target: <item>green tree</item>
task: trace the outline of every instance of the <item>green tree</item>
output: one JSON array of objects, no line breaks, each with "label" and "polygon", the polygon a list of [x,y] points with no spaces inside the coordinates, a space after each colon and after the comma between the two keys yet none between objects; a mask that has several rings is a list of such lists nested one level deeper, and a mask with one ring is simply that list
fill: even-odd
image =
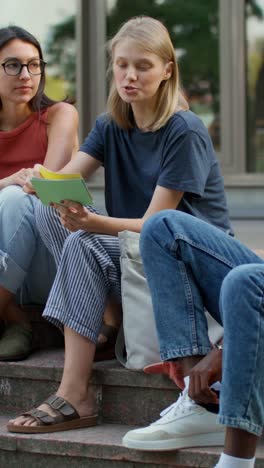
[{"label": "green tree", "polygon": [[50,29],[46,48],[47,52],[49,65],[53,67],[54,76],[59,79],[63,79],[67,81],[68,85],[67,93],[71,96],[75,96],[76,66],[76,52],[75,29],[75,16],[70,16],[60,23],[53,25]]},{"label": "green tree", "polygon": [[[115,7],[112,9],[107,19],[107,29],[110,38],[116,32],[121,23],[125,22],[130,17],[143,14],[151,16],[160,20],[165,24],[169,32],[175,48],[180,71],[182,85],[192,102],[196,101],[196,97],[207,93],[214,96],[213,103],[214,113],[218,112],[219,102],[219,39],[218,16],[218,0],[135,0],[132,2],[129,0],[117,0]],[[194,110],[199,112],[198,107],[200,103],[196,103]],[[205,109],[200,112],[206,111]]]},{"label": "green tree", "polygon": [[[178,54],[178,60],[182,83],[188,94],[200,94],[211,93],[214,97],[214,112],[218,113],[219,101],[219,4],[219,0],[132,0],[117,0],[115,6],[110,12],[107,19],[107,26],[108,36],[111,37],[118,29],[120,25],[130,17],[143,14],[151,16],[160,20],[165,24],[169,31],[173,43]],[[246,15],[256,16],[262,19],[263,13],[257,0],[247,0],[246,5]]]},{"label": "green tree", "polygon": [[[178,54],[178,59],[183,85],[189,92],[203,92],[208,90],[216,96],[218,95],[219,81],[219,30],[218,21],[219,0],[117,0],[115,5],[111,10],[106,18],[107,24],[107,34],[108,38],[113,36],[123,22],[132,16],[145,14],[161,20],[167,27]],[[62,22],[53,26],[50,31],[47,50],[49,58],[49,63],[53,65],[59,78],[66,77],[71,86],[69,92],[74,92],[76,79],[75,68],[76,47],[75,38],[75,18],[71,16]],[[262,11],[257,0],[246,0],[246,15],[252,15],[262,18]]]},{"label": "green tree", "polygon": [[218,0],[166,0],[162,1],[150,0],[135,0],[132,2],[129,0],[118,0],[108,17],[108,28],[109,36],[113,35],[121,24],[132,16],[142,14],[148,15],[156,18],[164,22],[170,33],[175,49],[179,50],[179,55],[178,60],[184,85],[188,87],[197,84],[203,80],[210,80],[211,86],[218,82],[219,73],[218,68],[219,57],[218,52],[219,47],[218,44],[219,35],[218,22]]}]

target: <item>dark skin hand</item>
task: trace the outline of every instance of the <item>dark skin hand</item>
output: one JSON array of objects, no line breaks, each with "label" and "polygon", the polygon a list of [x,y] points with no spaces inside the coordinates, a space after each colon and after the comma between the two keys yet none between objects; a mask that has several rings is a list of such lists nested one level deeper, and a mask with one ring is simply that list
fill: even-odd
[{"label": "dark skin hand", "polygon": [[218,349],[213,348],[200,362],[191,369],[190,374],[189,392],[188,393],[190,398],[196,402],[205,404],[212,403],[220,403],[216,393],[209,387],[214,383],[222,380],[222,351]]}]

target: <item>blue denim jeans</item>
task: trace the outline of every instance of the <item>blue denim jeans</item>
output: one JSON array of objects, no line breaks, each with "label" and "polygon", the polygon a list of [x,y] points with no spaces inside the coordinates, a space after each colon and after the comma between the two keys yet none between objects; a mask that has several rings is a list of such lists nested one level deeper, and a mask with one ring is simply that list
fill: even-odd
[{"label": "blue denim jeans", "polygon": [[0,285],[16,295],[18,302],[45,304],[55,276],[56,269],[53,258],[45,246],[38,232],[35,221],[35,209],[39,201],[35,196],[27,195],[20,186],[12,185],[0,191]]},{"label": "blue denim jeans", "polygon": [[187,214],[174,210],[166,210],[152,217],[145,223],[142,231],[140,244],[144,267],[151,292],[162,360],[193,355],[205,355],[211,350],[204,307],[224,328],[223,377],[220,404],[219,423],[243,429],[260,436],[264,422],[263,400],[264,390],[264,375],[263,366],[264,352],[263,289],[264,261],[237,240],[217,228]]}]

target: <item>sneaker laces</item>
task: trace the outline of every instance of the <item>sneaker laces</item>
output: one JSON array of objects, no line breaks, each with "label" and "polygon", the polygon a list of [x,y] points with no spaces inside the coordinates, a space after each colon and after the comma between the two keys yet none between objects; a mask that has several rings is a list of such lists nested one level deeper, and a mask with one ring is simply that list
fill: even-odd
[{"label": "sneaker laces", "polygon": [[[177,415],[183,415],[193,410],[197,405],[188,395],[188,388],[185,388],[181,394],[180,392],[180,395],[176,402],[175,402],[168,407],[163,410],[160,414],[161,418],[164,421],[168,419],[168,420],[175,417]],[[157,422],[161,420],[156,421]]]}]

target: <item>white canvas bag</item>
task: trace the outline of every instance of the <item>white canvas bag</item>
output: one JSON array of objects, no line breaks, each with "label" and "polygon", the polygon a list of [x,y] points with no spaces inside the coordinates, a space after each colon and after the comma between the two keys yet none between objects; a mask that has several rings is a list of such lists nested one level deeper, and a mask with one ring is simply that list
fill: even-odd
[{"label": "white canvas bag", "polygon": [[[146,366],[160,361],[160,357],[159,346],[154,317],[150,292],[148,286],[147,281],[144,274],[142,261],[139,249],[139,240],[140,234],[129,231],[123,231],[118,234],[121,254],[120,260],[121,270],[121,282],[123,317],[123,329],[121,327],[116,344],[116,357],[123,365],[129,369],[136,370],[141,370]],[[223,335],[223,328],[206,312],[208,323],[209,335],[211,342],[216,343]]]}]

